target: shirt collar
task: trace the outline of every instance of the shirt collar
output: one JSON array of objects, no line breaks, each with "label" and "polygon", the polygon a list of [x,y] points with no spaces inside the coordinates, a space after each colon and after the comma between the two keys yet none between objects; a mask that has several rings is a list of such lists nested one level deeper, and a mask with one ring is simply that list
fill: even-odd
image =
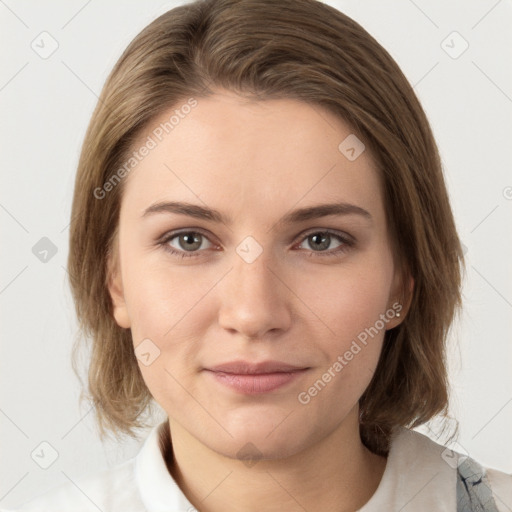
[{"label": "shirt collar", "polygon": [[420,432],[402,427],[398,427],[392,436],[385,470],[377,489],[370,499],[358,512],[380,512],[384,510],[400,510],[404,512],[430,512],[434,510],[438,512],[453,511],[456,507],[456,465],[450,464],[451,460],[446,447],[435,442]]},{"label": "shirt collar", "polygon": [[[377,490],[359,512],[380,512],[384,509],[399,509],[405,511],[423,512],[452,510],[456,501],[456,470],[450,463],[449,457],[445,456],[446,448],[436,443],[426,436],[416,431],[401,427],[395,431],[391,439],[389,452],[385,469]],[[196,509],[187,499],[169,472],[159,446],[159,429],[169,428],[166,421],[152,429],[136,458],[135,468],[136,480],[141,498],[148,512],[167,512],[171,510],[178,512],[188,512]]]},{"label": "shirt collar", "polygon": [[187,499],[169,472],[160,449],[159,442],[159,429],[168,427],[167,421],[166,421],[152,429],[136,458],[135,469],[135,476],[140,495],[147,512],[169,512],[170,510],[178,512],[186,512],[195,510],[191,503]]}]

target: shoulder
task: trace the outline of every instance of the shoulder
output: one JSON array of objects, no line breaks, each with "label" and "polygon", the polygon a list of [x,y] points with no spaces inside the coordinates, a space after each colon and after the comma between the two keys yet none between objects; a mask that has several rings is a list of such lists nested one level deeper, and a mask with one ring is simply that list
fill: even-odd
[{"label": "shoulder", "polygon": [[[479,510],[493,512],[509,512],[512,508],[512,475],[495,469],[483,466],[478,462],[470,457],[464,456],[460,456],[457,468],[457,491],[458,505],[461,510]],[[482,508],[475,508],[476,504]]]},{"label": "shoulder", "polygon": [[[375,494],[359,512],[376,512],[384,509],[391,504],[398,510],[420,512],[442,512],[471,511],[486,512],[512,512],[512,476],[500,471],[483,467],[474,460],[443,445],[436,442],[426,435],[418,431],[400,427],[393,433],[385,471]],[[482,494],[481,489],[488,492]]]},{"label": "shoulder", "polygon": [[81,478],[74,481],[70,480],[66,482],[29,501],[24,503],[19,508],[8,510],[0,508],[0,512],[29,512],[57,510],[71,510],[70,506],[72,503],[72,510],[78,512],[96,512],[100,510],[104,512],[127,512],[145,510],[139,497],[135,479],[135,459],[133,458],[121,464]]},{"label": "shoulder", "polygon": [[424,434],[414,430],[403,429],[397,433],[395,450],[402,450],[402,457],[404,461],[413,458],[418,460],[418,468],[430,467],[432,471],[450,483],[454,488],[457,510],[487,512],[510,512],[512,508],[512,475],[483,465],[468,455],[460,453],[434,441]]}]

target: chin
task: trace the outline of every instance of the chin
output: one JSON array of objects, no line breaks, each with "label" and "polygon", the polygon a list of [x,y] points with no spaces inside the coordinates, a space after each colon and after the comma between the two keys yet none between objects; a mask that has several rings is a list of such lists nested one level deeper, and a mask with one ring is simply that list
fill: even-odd
[{"label": "chin", "polygon": [[224,454],[225,456],[245,462],[249,465],[257,462],[261,460],[275,460],[287,458],[301,452],[305,448],[304,440],[289,438],[285,441],[272,441],[266,438],[263,434],[260,439],[247,437],[235,440]]},{"label": "chin", "polygon": [[272,460],[285,458],[296,454],[315,442],[304,431],[300,431],[298,427],[290,424],[285,429],[283,424],[273,430],[256,425],[247,425],[236,428],[232,427],[230,431],[233,437],[222,436],[222,439],[218,438],[202,441],[213,450],[222,455],[234,459],[238,459],[242,461],[247,461],[247,465],[262,460]]}]

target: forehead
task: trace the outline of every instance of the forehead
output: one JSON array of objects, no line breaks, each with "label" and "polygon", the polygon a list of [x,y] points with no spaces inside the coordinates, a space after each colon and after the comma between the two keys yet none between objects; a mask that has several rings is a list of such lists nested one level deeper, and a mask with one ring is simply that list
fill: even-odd
[{"label": "forehead", "polygon": [[160,114],[138,138],[131,150],[139,152],[144,144],[152,147],[127,176],[122,208],[130,207],[140,214],[153,202],[172,199],[230,207],[235,215],[243,210],[276,212],[300,202],[301,206],[328,200],[361,202],[376,209],[381,203],[379,175],[369,152],[366,148],[354,160],[353,153],[346,153],[347,146],[353,146],[358,154],[363,147],[348,124],[332,113],[318,106],[290,99],[252,101],[229,92],[221,91],[207,98],[197,98],[193,108],[179,108],[187,104],[187,99]]}]

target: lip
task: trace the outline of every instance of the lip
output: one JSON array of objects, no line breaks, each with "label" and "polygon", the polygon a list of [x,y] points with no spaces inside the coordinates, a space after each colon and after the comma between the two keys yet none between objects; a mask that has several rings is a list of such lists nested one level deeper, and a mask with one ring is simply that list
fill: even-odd
[{"label": "lip", "polygon": [[267,361],[256,363],[244,361],[233,361],[204,369],[219,383],[239,393],[246,394],[258,394],[271,392],[288,384],[297,379],[310,369],[307,367],[301,367],[278,361]]},{"label": "lip", "polygon": [[252,362],[241,360],[237,360],[205,368],[208,370],[215,372],[220,372],[241,375],[251,374],[249,375],[265,374],[283,372],[291,372],[304,369],[307,367],[289,364],[284,362],[271,360],[259,362]]}]

